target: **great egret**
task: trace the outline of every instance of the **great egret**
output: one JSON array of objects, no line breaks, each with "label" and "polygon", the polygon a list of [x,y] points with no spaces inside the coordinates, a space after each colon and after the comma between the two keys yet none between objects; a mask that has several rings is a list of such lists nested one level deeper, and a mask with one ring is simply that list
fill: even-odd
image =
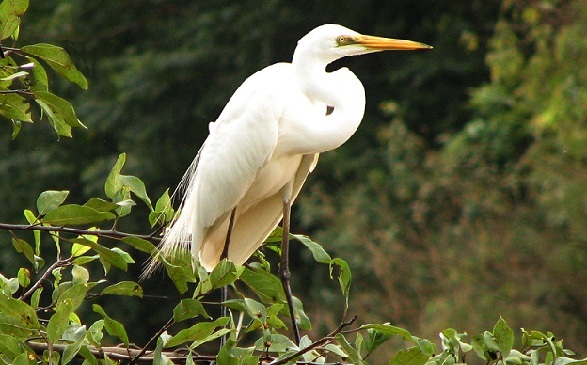
[{"label": "great egret", "polygon": [[[243,264],[263,242],[283,218],[282,258],[280,272],[292,319],[295,338],[299,343],[299,333],[295,322],[289,281],[288,246],[290,209],[304,182],[317,163],[318,154],[339,147],[354,134],[364,114],[365,102],[364,88],[354,73],[345,67],[333,72],[326,72],[326,66],[339,58],[387,50],[417,50],[433,48],[423,43],[363,35],[340,25],[326,24],[315,28],[298,41],[291,63],[277,63],[253,74],[238,88],[216,121],[210,123],[208,136],[185,175],[180,186],[184,191],[180,214],[165,233],[160,248],[163,255],[172,255],[179,249],[190,247],[193,256],[209,271],[224,257],[238,264]],[[155,259],[147,270],[152,271],[156,265]]]}]

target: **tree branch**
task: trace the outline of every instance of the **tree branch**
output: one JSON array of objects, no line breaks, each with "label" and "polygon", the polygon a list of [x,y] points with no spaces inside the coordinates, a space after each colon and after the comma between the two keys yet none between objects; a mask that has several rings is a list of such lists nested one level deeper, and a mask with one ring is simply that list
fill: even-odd
[{"label": "tree branch", "polygon": [[33,230],[44,231],[55,231],[81,235],[89,235],[96,236],[118,240],[128,237],[135,237],[158,243],[162,238],[151,235],[142,235],[123,232],[115,230],[96,230],[78,229],[67,227],[44,226],[40,225],[24,225],[0,223],[0,230],[10,230],[14,231],[18,230],[23,231]]},{"label": "tree branch", "polygon": [[[97,348],[93,346],[87,346],[90,353],[99,358],[103,357],[105,355],[114,360],[129,360],[137,356],[141,350],[139,349],[128,349],[124,347],[117,347],[117,346]],[[179,363],[185,363],[186,359],[185,355],[172,351],[167,352],[162,352],[162,354],[174,362]],[[30,348],[37,353],[41,353],[48,348],[48,344],[44,342],[36,342],[32,341],[27,343]],[[216,356],[194,356],[194,361],[204,361],[209,363],[215,360]],[[153,362],[154,358],[151,354],[136,359],[137,362]],[[63,344],[53,344],[53,350],[62,353],[68,345]],[[82,356],[78,354],[77,357]]]},{"label": "tree branch", "polygon": [[342,323],[334,330],[326,336],[312,343],[307,347],[291,355],[276,361],[277,359],[270,363],[269,365],[282,365],[287,363],[296,358],[298,358],[308,352],[320,346],[322,346],[334,340],[334,336],[342,331],[343,328],[350,325],[356,321],[358,315],[356,315],[348,321]]},{"label": "tree branch", "polygon": [[56,268],[69,265],[71,263],[70,260],[58,260],[46,269],[46,270],[43,274],[31,288],[26,292],[22,294],[19,298],[19,300],[23,300],[27,298],[34,293],[35,290],[42,285],[43,281],[45,281],[52,273]]}]

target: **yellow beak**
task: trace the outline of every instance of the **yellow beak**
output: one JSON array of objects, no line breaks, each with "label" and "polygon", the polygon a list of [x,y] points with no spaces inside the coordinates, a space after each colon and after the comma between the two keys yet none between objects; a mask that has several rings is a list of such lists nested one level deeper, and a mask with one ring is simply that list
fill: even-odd
[{"label": "yellow beak", "polygon": [[429,45],[415,41],[407,40],[395,39],[364,35],[353,37],[356,44],[359,44],[363,46],[368,49],[380,51],[389,50],[417,50],[432,49],[433,47]]}]

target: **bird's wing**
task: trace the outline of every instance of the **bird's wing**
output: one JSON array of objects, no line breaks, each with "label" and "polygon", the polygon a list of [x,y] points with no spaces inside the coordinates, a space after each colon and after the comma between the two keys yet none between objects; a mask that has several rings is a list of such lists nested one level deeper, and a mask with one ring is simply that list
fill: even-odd
[{"label": "bird's wing", "polygon": [[210,133],[186,177],[186,194],[182,204],[180,216],[167,232],[163,242],[164,251],[169,252],[191,240],[192,253],[197,254],[207,230],[218,222],[223,222],[246,192],[255,179],[257,173],[270,158],[276,145],[278,136],[278,121],[283,110],[285,102],[276,88],[275,75],[265,69],[249,77],[234,94],[217,120],[210,125]]},{"label": "bird's wing", "polygon": [[[283,198],[282,193],[278,192],[273,195],[261,201],[249,209],[243,214],[238,217],[231,233],[231,241],[228,254],[228,258],[236,264],[243,264],[265,240],[277,226],[283,215]],[[297,197],[308,175],[316,165],[318,158],[318,154],[311,154],[302,156],[301,162],[294,177],[292,189],[292,201]],[[213,260],[210,264],[216,264]],[[255,226],[255,230],[250,228]]]}]

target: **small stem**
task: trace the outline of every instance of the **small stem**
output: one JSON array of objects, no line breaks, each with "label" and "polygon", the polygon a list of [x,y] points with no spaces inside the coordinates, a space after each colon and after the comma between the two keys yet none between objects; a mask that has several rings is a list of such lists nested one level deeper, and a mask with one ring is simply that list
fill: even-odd
[{"label": "small stem", "polygon": [[334,330],[330,333],[324,337],[312,343],[307,347],[293,354],[278,361],[271,362],[270,365],[282,365],[287,363],[294,359],[299,357],[308,352],[318,347],[334,341],[334,336],[342,331],[343,328],[350,325],[356,321],[357,317],[356,314],[353,318],[348,321],[342,323]]},{"label": "small stem", "polygon": [[15,89],[13,90],[0,90],[0,94],[21,94],[31,96],[34,94],[29,90],[27,89]]},{"label": "small stem", "polygon": [[129,364],[131,365],[135,363],[140,357],[144,355],[147,351],[148,346],[155,341],[156,341],[159,336],[175,323],[175,321],[173,317],[146,343],[138,354],[132,358]]},{"label": "small stem", "polygon": [[69,259],[64,260],[58,260],[46,269],[46,270],[36,283],[26,292],[22,294],[19,298],[20,301],[24,300],[34,293],[35,290],[39,288],[42,284],[42,282],[46,280],[52,273],[56,268],[66,266],[71,263]]}]

